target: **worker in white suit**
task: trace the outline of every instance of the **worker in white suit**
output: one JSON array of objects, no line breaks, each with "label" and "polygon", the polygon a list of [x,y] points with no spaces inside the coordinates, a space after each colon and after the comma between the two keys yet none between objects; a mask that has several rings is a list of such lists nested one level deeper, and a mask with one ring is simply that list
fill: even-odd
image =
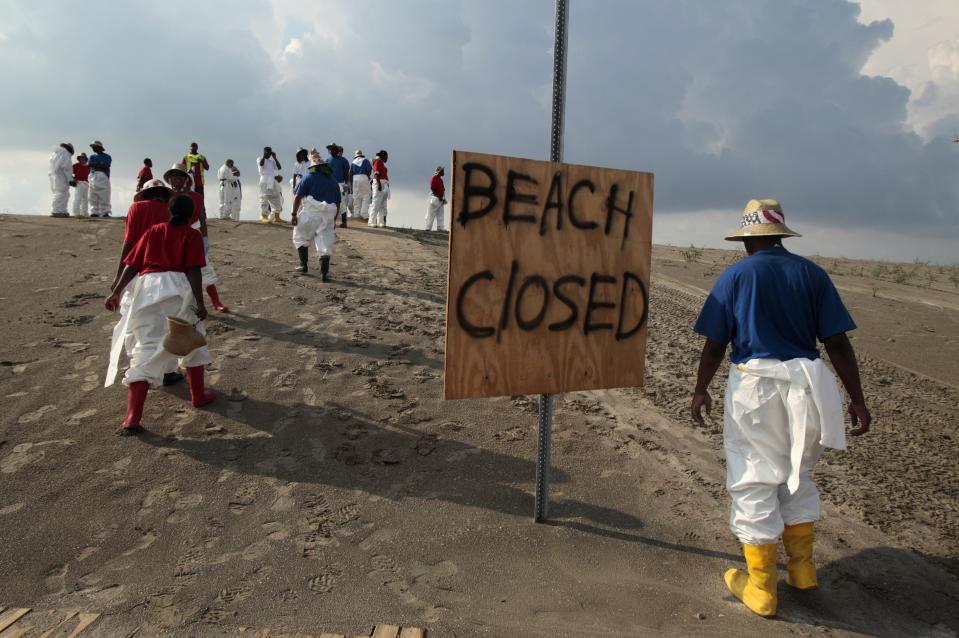
[{"label": "worker in white suit", "polygon": [[341,186],[332,170],[314,147],[310,152],[309,173],[298,185],[294,198],[291,221],[293,228],[293,244],[297,250],[300,263],[297,273],[307,274],[308,270],[309,243],[314,242],[319,256],[322,282],[328,281],[330,264],[334,246],[336,218],[343,195]]},{"label": "worker in white suit", "polygon": [[52,195],[51,216],[56,217],[69,217],[68,207],[69,191],[73,178],[72,158],[74,151],[72,144],[68,143],[61,143],[53,152],[49,159],[49,169],[48,173]]},{"label": "worker in white suit", "polygon": [[366,221],[369,217],[369,211],[372,200],[372,188],[371,184],[372,164],[365,156],[361,149],[357,149],[354,153],[350,168],[353,202],[352,206],[353,216]]},{"label": "worker in white suit", "polygon": [[104,218],[111,216],[111,189],[110,174],[112,163],[112,157],[106,153],[102,142],[98,140],[90,144],[93,151],[89,158],[89,164],[91,171],[89,178],[89,203],[91,216]]},{"label": "worker in white suit", "polygon": [[276,185],[276,177],[282,168],[276,154],[268,145],[263,150],[262,155],[257,158],[257,163],[259,175],[259,184],[260,218],[261,223],[283,223],[280,214],[282,207],[282,196],[280,192],[280,207],[276,206],[278,189]]},{"label": "worker in white suit", "polygon": [[724,441],[728,492],[731,497],[730,527],[742,545],[748,571],[728,569],[724,577],[727,588],[752,611],[764,617],[775,616],[777,605],[777,547],[781,538],[788,559],[786,583],[796,589],[814,589],[818,584],[813,559],[814,524],[820,517],[819,495],[810,473],[825,448],[846,449],[841,392],[834,376],[818,355],[817,340],[822,343],[850,398],[849,412],[855,437],[868,431],[872,419],[864,401],[855,354],[846,333],[856,327],[827,273],[811,261],[785,250],[781,238],[798,235],[787,227],[781,205],[774,199],[753,199],[746,205],[739,229],[725,239],[744,242],[748,256],[725,270],[718,278],[693,328],[705,338],[691,409],[694,421],[703,424],[702,410],[710,411],[712,402],[707,387],[723,360],[727,344],[731,344],[731,365],[724,405]]},{"label": "worker in white suit", "polygon": [[240,204],[240,185],[239,180],[240,172],[232,159],[227,159],[218,170],[217,175],[219,182],[219,219],[239,220]]}]

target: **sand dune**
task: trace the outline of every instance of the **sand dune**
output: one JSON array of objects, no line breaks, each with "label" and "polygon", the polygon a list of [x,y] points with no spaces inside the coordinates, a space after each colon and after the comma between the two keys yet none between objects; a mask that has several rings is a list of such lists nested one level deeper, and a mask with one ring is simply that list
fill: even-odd
[{"label": "sand dune", "polygon": [[778,620],[754,617],[724,592],[722,570],[742,561],[727,526],[718,412],[708,430],[694,428],[686,413],[701,341],[690,331],[696,312],[726,255],[712,250],[689,262],[668,246],[654,250],[647,379],[645,388],[569,394],[557,399],[551,524],[532,525],[536,406],[528,397],[448,402],[441,401],[446,267],[446,235],[361,228],[340,229],[330,285],[291,273],[295,261],[289,229],[211,220],[212,256],[222,279],[221,296],[236,312],[207,322],[216,361],[208,376],[218,401],[194,411],[183,386],[150,393],[141,438],[115,437],[125,407],[123,387],[101,388],[114,316],[101,307],[119,254],[122,222],[0,215],[4,339],[0,351],[0,605],[101,611],[98,635],[234,635],[238,626],[270,627],[276,632],[357,632],[380,622],[429,627],[431,636],[950,636],[959,630],[959,463],[957,455],[959,296],[946,286],[922,288],[839,274],[835,279],[860,326],[853,343],[861,352],[867,398],[874,410],[874,433],[854,441],[848,453],[828,453],[817,470],[826,508],[819,536],[820,590],[802,595],[782,589]]}]

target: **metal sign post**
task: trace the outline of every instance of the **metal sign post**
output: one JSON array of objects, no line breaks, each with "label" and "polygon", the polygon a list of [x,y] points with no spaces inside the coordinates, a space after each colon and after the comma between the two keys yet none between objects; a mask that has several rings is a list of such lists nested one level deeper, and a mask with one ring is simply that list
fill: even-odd
[{"label": "metal sign post", "polygon": [[[561,162],[564,125],[566,71],[569,8],[567,0],[556,0],[552,111],[550,139],[550,162]],[[539,400],[539,420],[538,453],[536,479],[534,522],[544,522],[548,515],[550,458],[551,454],[551,434],[553,411],[553,395],[541,394]]]}]

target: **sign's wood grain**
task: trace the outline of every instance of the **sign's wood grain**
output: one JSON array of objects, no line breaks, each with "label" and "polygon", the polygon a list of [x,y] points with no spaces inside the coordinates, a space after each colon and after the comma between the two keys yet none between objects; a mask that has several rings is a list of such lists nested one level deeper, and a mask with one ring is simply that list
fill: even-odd
[{"label": "sign's wood grain", "polygon": [[650,266],[653,198],[653,174],[454,151],[453,166],[444,397],[450,399],[545,393],[643,385]]}]

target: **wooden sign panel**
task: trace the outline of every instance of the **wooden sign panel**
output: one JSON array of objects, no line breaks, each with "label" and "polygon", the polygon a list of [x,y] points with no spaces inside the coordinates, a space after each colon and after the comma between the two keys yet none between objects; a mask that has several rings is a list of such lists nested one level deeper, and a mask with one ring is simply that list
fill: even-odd
[{"label": "wooden sign panel", "polygon": [[451,196],[452,218],[450,236],[444,397],[450,399],[545,393],[643,385],[652,230],[653,174],[454,151]]}]

